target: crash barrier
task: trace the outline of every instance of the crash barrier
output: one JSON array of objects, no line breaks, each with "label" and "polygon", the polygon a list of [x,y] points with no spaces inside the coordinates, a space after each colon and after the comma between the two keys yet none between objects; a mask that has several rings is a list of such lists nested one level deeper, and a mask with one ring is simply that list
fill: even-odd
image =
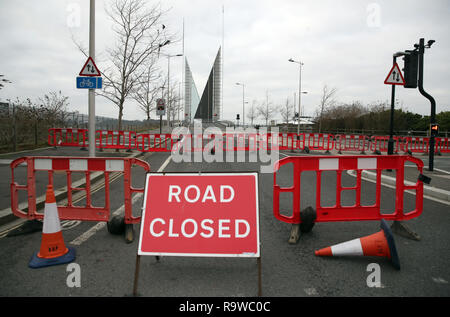
[{"label": "crash barrier", "polygon": [[[75,157],[23,157],[15,160],[10,164],[11,170],[11,182],[10,186],[11,200],[11,208],[14,215],[21,218],[26,218],[30,220],[39,219],[43,219],[43,214],[37,212],[36,176],[36,172],[42,171],[46,171],[48,175],[48,185],[54,185],[54,174],[66,174],[67,182],[65,191],[67,192],[67,204],[63,206],[58,206],[60,219],[67,220],[108,221],[110,216],[110,194],[109,183],[111,173],[118,172],[123,174],[124,190],[124,194],[125,224],[139,223],[141,217],[134,217],[132,213],[132,202],[131,198],[134,193],[143,193],[145,188],[133,188],[132,183],[131,168],[134,166],[141,166],[146,172],[150,172],[150,167],[147,162],[134,158],[97,158]],[[104,176],[104,189],[105,195],[104,206],[98,207],[92,205],[92,198],[91,173],[100,171]],[[15,172],[17,167],[24,164],[26,167],[26,184],[18,184],[15,179]],[[85,206],[76,206],[74,202],[73,192],[85,192]],[[85,181],[84,187],[73,185],[72,178],[74,173],[84,173]],[[27,212],[19,208],[19,191],[24,191],[27,197],[28,207]]]},{"label": "crash barrier", "polygon": [[96,130],[96,147],[102,149],[128,149],[126,150],[136,149],[137,143],[136,137],[137,133],[132,131],[120,131],[100,130]]},{"label": "crash barrier", "polygon": [[[389,136],[346,135],[342,134],[338,135],[317,133],[246,133],[240,132],[217,134],[190,134],[184,135],[138,133],[131,131],[96,130],[96,148],[101,149],[117,149],[136,150],[144,152],[169,152],[182,146],[187,151],[201,151],[212,147],[216,148],[220,147],[225,151],[283,150],[318,151],[329,152],[334,149],[340,154],[344,152],[357,152],[361,154],[372,153],[388,153]],[[50,146],[74,146],[85,147],[88,139],[88,129],[61,129],[54,128],[49,129],[48,142]],[[394,136],[394,153],[428,153],[429,143],[429,137]],[[448,138],[435,138],[435,152],[450,153]]]},{"label": "crash barrier", "polygon": [[[274,170],[273,201],[273,213],[277,219],[288,223],[297,224],[301,223],[301,177],[303,172],[310,171],[315,172],[316,189],[315,208],[316,213],[314,222],[372,220],[379,220],[383,218],[387,220],[407,220],[421,215],[423,206],[423,183],[421,179],[423,166],[423,162],[415,157],[397,155],[395,156],[297,156],[284,158],[275,163]],[[395,171],[396,178],[395,199],[395,210],[391,213],[382,213],[380,208],[381,196],[381,174],[383,170],[390,170]],[[336,171],[336,187],[335,206],[322,206],[322,175],[323,171]],[[361,182],[363,170],[373,170],[376,174],[376,186],[375,197],[368,197],[365,191],[364,198],[374,198],[374,204],[365,206],[361,199]],[[416,164],[419,174],[419,180],[413,185],[404,185],[405,162],[411,162]],[[281,187],[277,181],[277,175],[281,167],[291,163],[292,173],[292,186]],[[416,192],[415,210],[404,212],[404,192],[412,190]],[[343,173],[350,170],[356,170],[356,185],[351,187],[342,186]],[[343,205],[341,194],[345,191],[355,191],[355,204],[351,206]],[[281,193],[292,193],[292,204],[287,208],[285,200],[283,204],[284,208],[280,207],[280,197]],[[310,189],[312,183],[308,177],[308,186]],[[325,200],[331,198],[327,196]]]},{"label": "crash barrier", "polygon": [[88,129],[56,128],[49,128],[48,131],[48,144],[51,146],[71,146],[86,147],[86,142],[88,139]]}]

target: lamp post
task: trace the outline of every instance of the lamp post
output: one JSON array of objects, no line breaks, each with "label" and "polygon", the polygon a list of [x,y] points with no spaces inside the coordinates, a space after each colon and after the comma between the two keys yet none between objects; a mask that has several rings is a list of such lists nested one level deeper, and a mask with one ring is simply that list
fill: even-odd
[{"label": "lamp post", "polygon": [[236,83],[236,85],[241,85],[242,87],[242,103],[243,107],[242,118],[242,126],[245,127],[245,85],[242,83]]},{"label": "lamp post", "polygon": [[301,107],[301,94],[303,93],[301,90],[301,69],[304,64],[300,61],[296,61],[291,58],[287,61],[299,64],[299,91],[298,98],[299,96],[298,108],[299,118],[297,126],[297,134],[301,133],[300,132],[300,125]]},{"label": "lamp post", "polygon": [[172,57],[176,57],[183,56],[183,54],[177,54],[173,55],[167,54],[160,54],[167,57],[168,59],[168,69],[167,88],[167,122],[169,129],[170,127],[170,58]]}]

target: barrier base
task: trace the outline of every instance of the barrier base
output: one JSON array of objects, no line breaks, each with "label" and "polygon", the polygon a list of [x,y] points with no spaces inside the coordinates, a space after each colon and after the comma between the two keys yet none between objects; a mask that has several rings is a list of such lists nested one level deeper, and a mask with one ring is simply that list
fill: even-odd
[{"label": "barrier base", "polygon": [[391,227],[392,232],[406,238],[413,240],[420,241],[421,239],[420,235],[413,231],[404,223],[400,221],[394,221]]},{"label": "barrier base", "polygon": [[288,241],[290,245],[291,244],[296,244],[298,241],[300,237],[300,224],[292,224],[290,237]]},{"label": "barrier base", "polygon": [[126,243],[132,243],[134,240],[134,229],[133,224],[125,224],[125,239]]},{"label": "barrier base", "polygon": [[68,248],[68,252],[65,254],[59,257],[47,259],[48,258],[41,258],[37,256],[38,252],[34,253],[30,261],[28,266],[31,268],[38,268],[56,265],[63,264],[71,262],[75,260],[76,252],[75,248],[69,247]]}]

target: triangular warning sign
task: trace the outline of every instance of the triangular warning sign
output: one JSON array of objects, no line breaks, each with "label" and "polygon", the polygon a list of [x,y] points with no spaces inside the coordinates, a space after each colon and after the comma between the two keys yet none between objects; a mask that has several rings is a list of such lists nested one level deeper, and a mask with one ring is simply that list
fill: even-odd
[{"label": "triangular warning sign", "polygon": [[79,76],[101,76],[101,74],[99,70],[93,60],[92,57],[89,57],[83,67],[79,74]]},{"label": "triangular warning sign", "polygon": [[389,73],[384,82],[384,84],[399,85],[404,85],[405,83],[404,79],[397,63],[395,63]]}]

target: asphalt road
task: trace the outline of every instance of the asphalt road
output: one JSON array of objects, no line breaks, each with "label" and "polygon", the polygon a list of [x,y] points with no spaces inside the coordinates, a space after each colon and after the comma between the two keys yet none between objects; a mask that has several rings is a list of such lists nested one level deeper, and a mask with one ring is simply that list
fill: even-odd
[{"label": "asphalt road", "polygon": [[[302,234],[297,244],[288,244],[291,226],[276,219],[272,212],[273,174],[260,172],[259,178],[261,251],[262,271],[262,295],[270,297],[298,297],[373,296],[392,297],[415,296],[450,296],[450,254],[447,242],[450,238],[448,227],[450,220],[449,206],[432,200],[424,199],[424,213],[419,217],[408,221],[408,225],[422,237],[420,242],[394,235],[401,265],[401,271],[394,269],[388,259],[372,257],[345,257],[321,258],[314,255],[314,250],[371,234],[380,230],[378,221],[369,221],[316,223],[311,233]],[[67,282],[70,273],[65,265],[36,269],[28,269],[28,263],[33,253],[40,249],[41,232],[9,237],[0,238],[0,296],[127,296],[132,295],[138,239],[139,225],[134,225],[135,239],[131,244],[125,243],[123,235],[113,235],[108,232],[104,223],[86,222],[75,222],[72,227],[62,230],[66,245],[76,247],[76,261],[81,271],[81,287],[68,287]],[[252,297],[257,295],[257,264],[256,259],[188,257],[163,257],[158,261],[152,256],[141,256],[138,292],[140,296],[171,297]],[[169,153],[152,153],[142,158],[150,163],[152,171],[177,172],[235,172],[260,171],[260,162],[207,162],[175,163],[169,159]],[[111,211],[119,210],[123,203],[123,179],[119,178],[111,184]],[[307,185],[302,193],[302,207],[311,204],[314,196],[314,175],[305,175],[301,180]],[[366,280],[371,272],[367,266],[372,263],[380,264],[381,287],[369,287]],[[388,212],[394,208],[395,200],[392,189],[382,187],[383,208]],[[133,186],[143,186],[145,173],[136,167],[133,171]],[[363,196],[370,200],[374,193],[374,183],[363,181]],[[335,180],[329,175],[325,175],[324,188],[327,193],[334,193]],[[283,169],[277,179],[289,184],[291,172],[287,169]],[[414,195],[405,194],[405,208],[414,208]],[[104,192],[101,190],[94,195],[94,204],[104,204]],[[134,213],[139,215],[143,199],[136,198],[134,205]],[[333,203],[333,196],[326,194],[323,199],[324,205]],[[354,184],[354,179],[345,173],[343,183]],[[351,204],[352,196],[343,197],[345,203]]]}]

